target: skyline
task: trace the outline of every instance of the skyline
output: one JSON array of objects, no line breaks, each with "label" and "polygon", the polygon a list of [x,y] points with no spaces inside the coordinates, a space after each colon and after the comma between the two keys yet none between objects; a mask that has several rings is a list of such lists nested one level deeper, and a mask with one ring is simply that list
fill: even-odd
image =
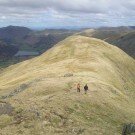
[{"label": "skyline", "polygon": [[118,0],[120,1],[114,0],[74,0],[70,1],[66,0],[43,0],[45,1],[37,0],[28,0],[30,1],[24,0],[0,0],[0,27],[3,27],[11,25],[18,26],[23,26],[33,28],[66,28],[68,27],[81,28],[92,27],[90,28],[109,26],[109,27],[124,26],[134,26],[135,24],[135,1],[133,0],[125,1],[127,0]]}]

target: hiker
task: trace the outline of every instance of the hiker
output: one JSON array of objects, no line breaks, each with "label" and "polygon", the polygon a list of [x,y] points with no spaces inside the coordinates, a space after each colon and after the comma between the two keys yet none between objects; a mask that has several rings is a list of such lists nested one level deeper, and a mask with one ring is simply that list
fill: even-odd
[{"label": "hiker", "polygon": [[80,84],[78,82],[77,87],[77,92],[80,92]]},{"label": "hiker", "polygon": [[84,87],[85,95],[87,93],[88,89],[87,83]]}]

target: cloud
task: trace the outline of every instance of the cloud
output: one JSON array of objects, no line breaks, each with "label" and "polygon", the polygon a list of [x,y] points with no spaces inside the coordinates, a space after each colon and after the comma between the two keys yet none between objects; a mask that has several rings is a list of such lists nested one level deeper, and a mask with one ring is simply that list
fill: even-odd
[{"label": "cloud", "polygon": [[[115,24],[120,25],[125,25],[128,21],[129,19],[129,24],[127,25],[134,25],[135,13],[135,1],[133,0],[82,0],[0,0],[0,18],[7,23],[10,23],[10,20],[15,23],[15,22],[19,22],[19,18],[22,21],[24,18],[24,22],[28,21],[32,23],[35,19],[36,23],[38,18],[39,25],[44,23],[50,21],[54,21],[54,25],[59,24],[76,25],[75,21],[77,21],[82,25],[93,25],[92,22],[96,22],[95,26],[96,25],[101,25],[105,23],[106,24],[111,25]],[[49,23],[53,25],[53,22]],[[66,23],[68,22],[69,24]]]}]

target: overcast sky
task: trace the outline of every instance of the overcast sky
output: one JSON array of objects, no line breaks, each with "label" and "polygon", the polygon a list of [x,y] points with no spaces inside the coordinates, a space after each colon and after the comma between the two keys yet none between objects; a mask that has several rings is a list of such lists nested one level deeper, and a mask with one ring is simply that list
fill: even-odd
[{"label": "overcast sky", "polygon": [[135,0],[0,0],[0,27],[6,26],[9,25],[18,25],[32,27],[38,28],[39,27],[59,27],[89,27],[110,26],[124,26],[135,25]]}]

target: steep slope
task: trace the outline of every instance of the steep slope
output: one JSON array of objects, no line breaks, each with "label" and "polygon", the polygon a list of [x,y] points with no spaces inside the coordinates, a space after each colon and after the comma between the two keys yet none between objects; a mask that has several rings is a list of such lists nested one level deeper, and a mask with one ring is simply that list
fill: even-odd
[{"label": "steep slope", "polygon": [[109,40],[110,43],[115,45],[122,49],[123,50],[128,54],[134,58],[135,58],[135,32],[131,32],[129,33],[124,35],[120,37],[115,39],[116,40],[110,41]]},{"label": "steep slope", "polygon": [[[135,104],[135,61],[125,53],[116,47],[112,46],[101,40],[80,36],[73,36],[62,41],[42,55],[38,57],[15,65],[8,68],[1,72],[0,77],[0,92],[2,105],[5,102],[9,103],[4,108],[13,108],[4,112],[0,117],[1,122],[0,125],[1,134],[8,134],[12,135],[17,134],[29,135],[46,134],[50,135],[55,134],[69,135],[71,134],[100,135],[98,134],[107,135],[120,135],[123,123],[134,122],[135,120],[135,112],[134,108]],[[83,92],[83,86],[87,83],[89,87],[89,91],[86,96]],[[79,81],[81,84],[81,93],[76,93],[76,85]]]}]

